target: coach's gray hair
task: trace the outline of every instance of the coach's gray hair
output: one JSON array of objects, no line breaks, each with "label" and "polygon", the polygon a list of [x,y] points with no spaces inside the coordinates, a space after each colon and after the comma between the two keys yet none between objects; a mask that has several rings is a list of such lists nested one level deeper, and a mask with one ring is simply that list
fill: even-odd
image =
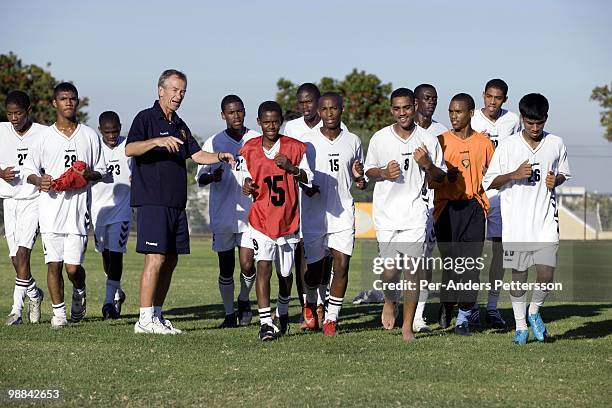
[{"label": "coach's gray hair", "polygon": [[158,87],[165,87],[167,79],[173,76],[177,76],[180,79],[187,83],[187,79],[186,75],[182,72],[178,70],[173,69],[170,69],[163,71],[159,78],[158,83]]}]

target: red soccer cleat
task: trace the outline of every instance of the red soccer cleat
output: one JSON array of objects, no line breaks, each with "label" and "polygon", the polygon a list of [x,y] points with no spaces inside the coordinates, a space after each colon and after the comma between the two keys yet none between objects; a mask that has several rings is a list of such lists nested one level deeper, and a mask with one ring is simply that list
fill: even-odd
[{"label": "red soccer cleat", "polygon": [[303,316],[304,320],[301,326],[302,329],[315,330],[319,328],[317,316],[316,311],[316,305],[308,303],[306,303],[303,308]]},{"label": "red soccer cleat", "polygon": [[337,336],[337,327],[336,329],[337,322],[335,321],[330,320],[326,320],[323,325],[323,332],[326,337],[333,337]]}]

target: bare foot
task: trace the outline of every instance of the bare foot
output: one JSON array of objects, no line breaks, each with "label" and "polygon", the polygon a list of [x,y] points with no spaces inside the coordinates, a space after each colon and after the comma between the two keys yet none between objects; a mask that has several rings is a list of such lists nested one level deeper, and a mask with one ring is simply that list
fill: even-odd
[{"label": "bare foot", "polygon": [[389,330],[393,329],[395,322],[395,304],[392,302],[385,301],[382,312],[381,317],[382,324],[384,329]]},{"label": "bare foot", "polygon": [[408,342],[415,341],[416,339],[415,335],[410,326],[403,325],[402,330],[402,336],[404,341]]}]

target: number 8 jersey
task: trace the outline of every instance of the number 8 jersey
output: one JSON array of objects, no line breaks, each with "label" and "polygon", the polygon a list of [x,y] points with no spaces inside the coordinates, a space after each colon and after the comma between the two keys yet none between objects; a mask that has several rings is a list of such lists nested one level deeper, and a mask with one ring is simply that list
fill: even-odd
[{"label": "number 8 jersey", "polygon": [[298,189],[296,177],[276,165],[274,158],[277,153],[284,154],[292,164],[306,171],[309,184],[312,179],[312,173],[309,169],[305,154],[306,150],[306,144],[289,137],[281,135],[274,145],[269,151],[265,151],[262,144],[263,136],[249,140],[240,151],[240,155],[245,159],[245,166],[244,170],[258,187],[255,192],[254,200],[249,213],[249,222],[252,228],[273,239],[297,233],[299,228]]},{"label": "number 8 jersey", "polygon": [[[83,124],[78,124],[70,138],[66,136],[58,130],[55,125],[50,126],[34,146],[30,150],[25,164],[24,173],[25,180],[31,173],[40,176],[46,173],[56,180],[77,160],[83,161],[92,170],[105,174],[106,168],[99,137],[93,129]],[[39,200],[39,224],[41,233],[49,233],[87,235],[87,227],[90,222],[87,205],[89,185],[81,189],[63,192],[50,191],[46,193],[41,193]]]}]

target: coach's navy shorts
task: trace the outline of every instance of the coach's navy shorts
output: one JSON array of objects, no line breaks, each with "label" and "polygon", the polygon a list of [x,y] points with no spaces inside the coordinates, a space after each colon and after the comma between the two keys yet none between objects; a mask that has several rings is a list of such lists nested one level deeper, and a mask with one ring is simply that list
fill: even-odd
[{"label": "coach's navy shorts", "polygon": [[136,252],[141,253],[178,254],[186,254],[190,253],[188,224],[185,209],[176,208],[161,206],[141,206],[137,208],[137,241]]}]

